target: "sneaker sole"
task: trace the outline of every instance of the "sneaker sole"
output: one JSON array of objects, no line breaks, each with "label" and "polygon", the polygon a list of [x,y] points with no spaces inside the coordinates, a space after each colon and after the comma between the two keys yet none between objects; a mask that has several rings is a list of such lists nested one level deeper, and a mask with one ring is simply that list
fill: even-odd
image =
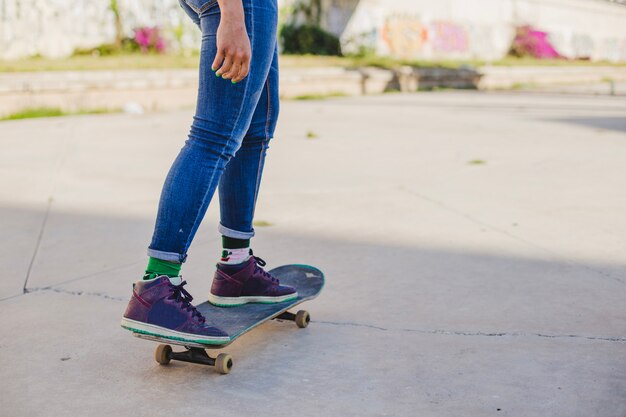
[{"label": "sneaker sole", "polygon": [[221,307],[233,307],[251,303],[271,304],[284,302],[296,299],[299,293],[294,293],[278,297],[262,296],[250,296],[228,297],[217,296],[210,293],[208,299],[211,304]]},{"label": "sneaker sole", "polygon": [[218,345],[230,342],[230,337],[226,336],[204,336],[180,332],[162,327],[129,319],[124,317],[121,321],[121,326],[124,328],[133,332],[153,336],[159,338],[180,342],[189,342],[208,345]]}]

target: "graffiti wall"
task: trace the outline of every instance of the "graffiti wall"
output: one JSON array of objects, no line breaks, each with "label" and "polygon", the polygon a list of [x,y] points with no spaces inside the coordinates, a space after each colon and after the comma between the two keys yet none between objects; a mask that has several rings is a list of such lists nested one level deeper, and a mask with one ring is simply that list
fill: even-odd
[{"label": "graffiti wall", "polygon": [[397,14],[390,14],[385,20],[381,30],[381,37],[391,55],[406,58],[420,54],[428,40],[428,30],[421,20],[416,16]]},{"label": "graffiti wall", "polygon": [[[114,13],[111,8],[111,0],[0,0],[0,59],[7,59],[38,55],[53,57],[61,57],[69,55],[77,48],[88,48],[111,42],[115,39]],[[126,35],[132,34],[133,28],[144,26],[161,26],[171,48],[180,49],[196,47],[200,36],[198,29],[183,12],[177,0],[118,0],[118,5],[122,19],[123,28]]]},{"label": "graffiti wall", "polygon": [[343,50],[349,52],[368,50],[381,54],[410,59],[471,59],[492,60],[504,57],[508,51],[518,26],[529,25],[547,32],[550,41],[563,57],[595,60],[626,61],[626,5],[594,0],[545,0],[541,2],[530,0],[478,0],[471,2],[460,0],[362,0],[355,10],[345,30],[340,34]]},{"label": "graffiti wall", "polygon": [[430,26],[430,36],[432,40],[432,46],[434,51],[438,53],[445,54],[464,53],[469,50],[469,38],[467,29],[463,25],[447,21],[435,21]]},{"label": "graffiti wall", "polygon": [[399,14],[391,14],[386,16],[380,31],[380,37],[387,54],[403,58],[411,58],[426,54],[451,55],[467,53],[470,49],[470,35],[466,27],[449,21],[435,21],[427,24],[419,15]]},{"label": "graffiti wall", "polygon": [[[324,28],[340,36],[344,52],[373,52],[410,59],[471,59],[492,60],[502,58],[509,49],[517,26],[529,25],[548,33],[550,42],[562,56],[595,60],[626,61],[626,5],[600,0],[321,0]],[[88,48],[112,42],[115,36],[114,14],[111,8],[112,0],[0,0],[0,59],[15,58],[37,55],[60,57],[69,55],[77,48]],[[171,49],[196,49],[200,33],[179,7],[178,0],[117,0],[125,33],[129,35],[135,27],[160,25]],[[282,11],[296,0],[278,0]]]}]

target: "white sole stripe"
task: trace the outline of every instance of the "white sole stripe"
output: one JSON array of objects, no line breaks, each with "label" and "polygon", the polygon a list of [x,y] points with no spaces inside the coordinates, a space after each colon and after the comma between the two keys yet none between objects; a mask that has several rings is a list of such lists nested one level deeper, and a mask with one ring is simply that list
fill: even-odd
[{"label": "white sole stripe", "polygon": [[121,321],[121,326],[129,329],[132,331],[133,329],[142,332],[146,332],[151,335],[165,337],[165,338],[170,337],[174,340],[181,341],[187,340],[191,342],[197,342],[206,341],[207,343],[216,342],[229,342],[230,338],[226,336],[215,337],[191,334],[177,331],[158,326],[129,319],[124,317]]},{"label": "white sole stripe", "polygon": [[269,304],[274,303],[278,303],[295,299],[298,297],[297,291],[296,293],[284,295],[279,297],[263,296],[250,296],[228,297],[217,296],[211,293],[209,294],[208,301],[212,304],[220,306],[236,306],[251,303],[264,303]]}]

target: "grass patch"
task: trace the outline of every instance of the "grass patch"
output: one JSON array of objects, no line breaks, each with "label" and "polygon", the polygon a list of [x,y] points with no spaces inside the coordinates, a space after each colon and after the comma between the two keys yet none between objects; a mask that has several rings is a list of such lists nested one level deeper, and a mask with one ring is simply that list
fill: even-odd
[{"label": "grass patch", "polygon": [[486,163],[486,161],[479,159],[476,159],[468,161],[468,164],[473,165],[485,165]]},{"label": "grass patch", "polygon": [[0,72],[26,72],[49,71],[92,70],[119,70],[142,69],[198,69],[199,55],[186,56],[169,54],[152,55],[148,54],[119,54],[108,56],[99,56],[81,55],[60,59],[51,59],[38,57],[18,60],[0,60]]},{"label": "grass patch", "polygon": [[390,69],[405,65],[417,67],[442,67],[457,68],[464,63],[456,61],[439,61],[433,62],[429,61],[405,60],[388,57],[372,55],[362,56],[344,56],[346,57],[330,56],[300,55],[282,55],[280,58],[281,67],[288,68],[327,67],[327,66],[334,67],[355,68],[362,67],[376,67],[386,69]]},{"label": "grass patch", "polygon": [[520,90],[531,87],[530,86],[530,85],[526,83],[516,82],[512,84],[511,83],[510,89],[515,90]]},{"label": "grass patch", "polygon": [[[53,59],[38,57],[16,60],[0,60],[0,72],[68,71],[73,70],[171,69],[197,69],[200,57],[197,53],[187,56],[175,54],[145,54],[121,53],[107,56],[79,55],[61,59]],[[323,67],[330,66],[351,68],[369,66],[389,69],[404,65],[416,67],[431,68],[437,67],[442,68],[479,67],[484,65],[509,66],[614,66],[625,67],[626,63],[556,60],[546,60],[530,58],[521,58],[509,57],[496,61],[491,62],[476,60],[445,60],[435,61],[413,60],[405,60],[373,55],[340,57],[332,56],[298,55],[281,55],[280,60],[281,67],[286,68],[309,67]]]},{"label": "grass patch", "polygon": [[118,112],[118,109],[104,109],[106,108],[88,109],[80,110],[72,112],[66,112],[59,108],[55,107],[39,107],[35,108],[27,108],[0,118],[0,121],[12,120],[16,120],[36,118],[57,117],[75,115],[98,114]]},{"label": "grass patch", "polygon": [[348,95],[342,92],[329,92],[331,93],[319,94],[309,94],[299,95],[292,98],[294,100],[322,100],[330,98],[342,97],[346,97]]},{"label": "grass patch", "polygon": [[505,57],[503,59],[491,62],[477,61],[480,65],[511,66],[576,66],[595,67],[599,66],[622,67],[626,67],[626,62],[593,61],[585,60],[548,59],[541,59],[529,57],[519,58],[521,57]]},{"label": "grass patch", "polygon": [[502,66],[601,66],[626,67],[626,62],[613,62],[603,61],[595,62],[584,60],[547,59],[508,57],[495,61],[473,60],[440,60],[434,61],[398,59],[390,57],[373,55],[340,57],[304,55],[284,55],[280,57],[281,67],[303,67],[326,66],[351,67],[363,67],[368,66],[389,69],[397,68],[401,66],[409,66],[419,68],[445,68],[456,69],[465,67],[474,68],[487,65]]},{"label": "grass patch", "polygon": [[26,109],[13,113],[1,118],[0,120],[16,120],[33,118],[52,117],[56,117],[63,116],[65,113],[59,108],[54,108],[43,107],[39,108],[30,108]]},{"label": "grass patch", "polygon": [[273,225],[273,223],[267,221],[261,220],[257,220],[259,221],[253,221],[253,226],[260,227],[268,227]]},{"label": "grass patch", "polygon": [[318,136],[314,131],[310,130],[309,129],[306,133],[306,138],[309,139],[314,139],[318,138]]}]

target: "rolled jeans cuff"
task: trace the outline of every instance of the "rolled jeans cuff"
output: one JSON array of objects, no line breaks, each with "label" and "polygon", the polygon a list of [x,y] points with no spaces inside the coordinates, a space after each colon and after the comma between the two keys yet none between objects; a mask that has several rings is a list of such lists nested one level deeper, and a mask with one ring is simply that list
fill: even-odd
[{"label": "rolled jeans cuff", "polygon": [[251,232],[243,232],[230,229],[224,226],[220,223],[218,229],[219,233],[224,236],[236,239],[248,239],[252,238],[255,234],[254,230],[253,228]]},{"label": "rolled jeans cuff", "polygon": [[148,248],[147,255],[154,258],[166,261],[180,263],[184,263],[188,255],[184,255],[172,252],[166,252]]}]

